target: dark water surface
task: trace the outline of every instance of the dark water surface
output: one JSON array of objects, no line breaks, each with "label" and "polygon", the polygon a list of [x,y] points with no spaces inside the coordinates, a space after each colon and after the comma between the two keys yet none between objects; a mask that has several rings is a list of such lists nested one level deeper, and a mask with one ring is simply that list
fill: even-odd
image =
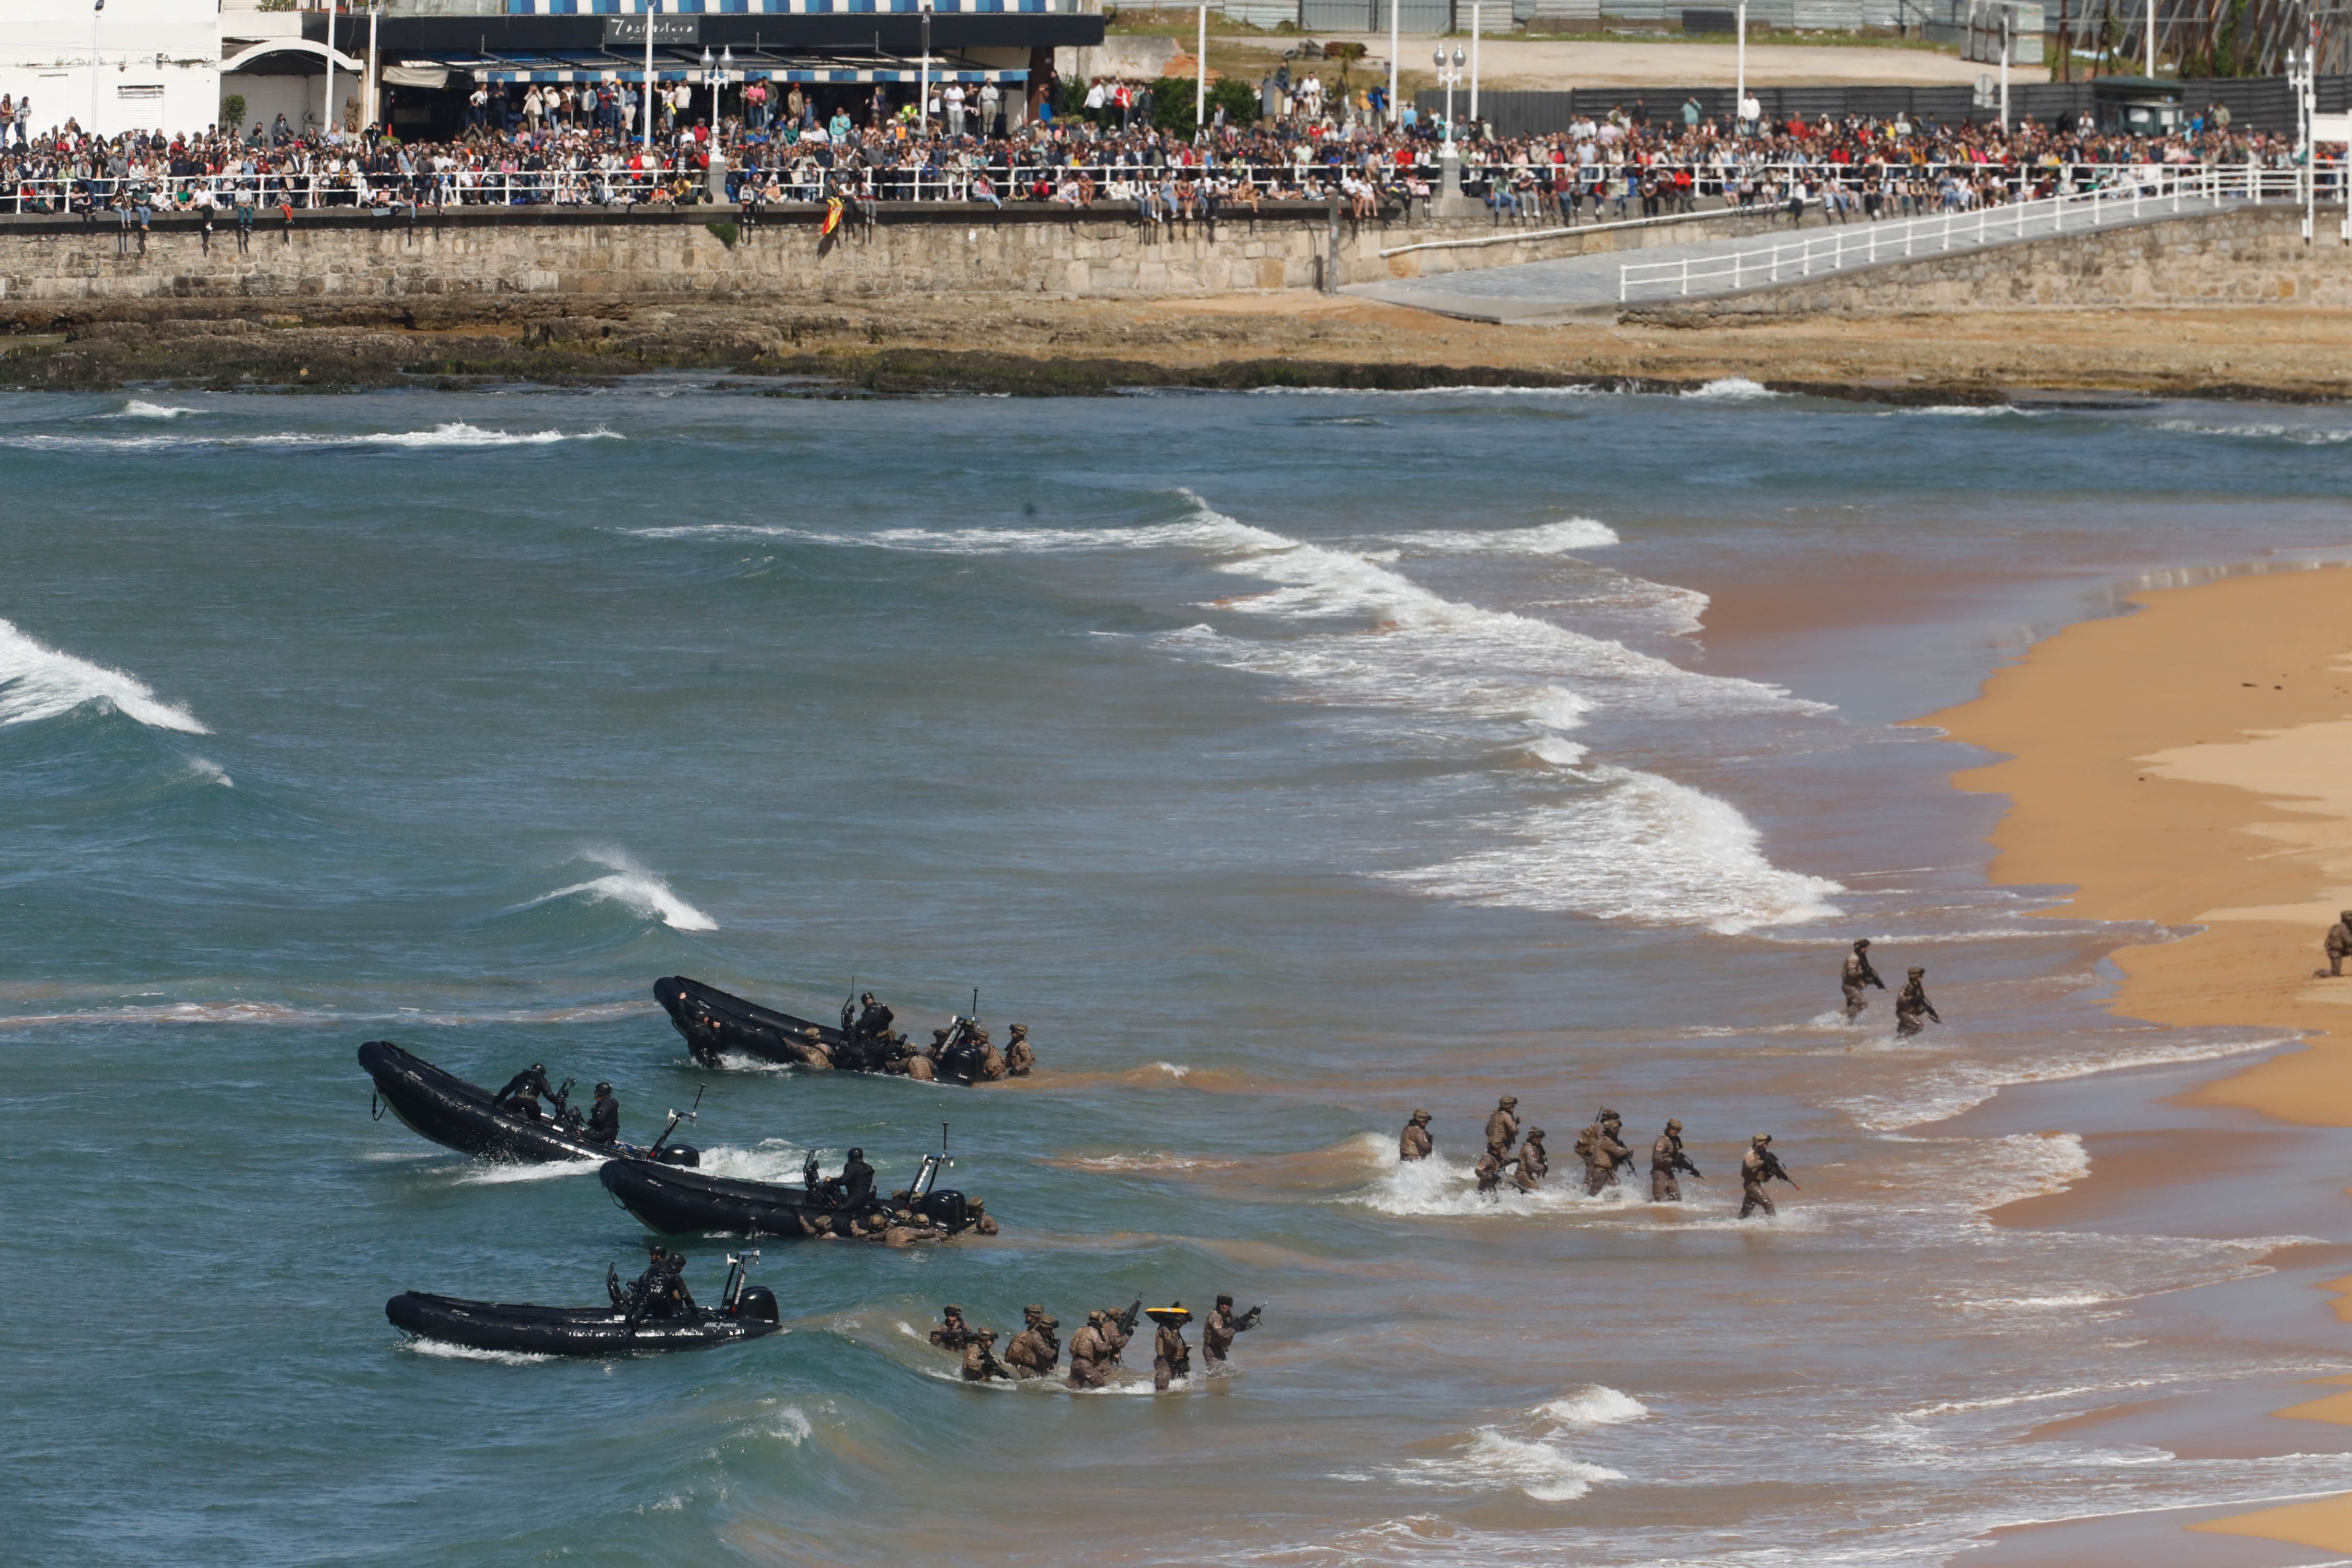
[{"label": "dark water surface", "polygon": [[[2137,1300],[2261,1268],[2263,1225],[2117,1237],[1995,1229],[1984,1209],[2081,1178],[2084,1145],[2063,1128],[1963,1135],[1935,1125],[2011,1084],[2263,1049],[2259,1035],[2151,1029],[2098,1011],[2110,927],[2022,918],[2037,900],[1982,880],[1990,804],[1948,789],[1959,749],[1895,721],[1965,697],[2005,653],[2163,574],[2325,558],[2351,547],[2352,428],[2342,412],[2182,405],[2097,414],[1899,413],[1716,390],[1692,398],[1462,394],[802,404],[666,385],[575,395],[0,399],[0,1052],[5,1052],[10,1399],[0,1470],[16,1561],[85,1563],[1934,1563],[1992,1523],[2345,1485],[2340,1458],[2178,1458],[2153,1442],[2012,1440],[2038,1422],[2125,1400],[2327,1371],[2273,1343],[2146,1331]],[[899,1179],[951,1121],[956,1181],[1002,1216],[1003,1237],[929,1250],[770,1245],[761,1266],[792,1331],[701,1354],[575,1364],[406,1345],[381,1316],[395,1290],[587,1302],[643,1236],[581,1169],[479,1167],[370,1116],[355,1046],[380,1035],[493,1083],[526,1062],[619,1085],[632,1134],[709,1085],[693,1136],[719,1171],[783,1178],[856,1142]],[[924,1030],[966,1002],[1031,1026],[1045,1067],[1030,1083],[985,1090],[694,1068],[646,988],[677,972],[822,1016],[857,976]],[[1233,1375],[1171,1395],[965,1389],[920,1334],[945,1300],[985,1323],[1224,1291],[1268,1305]],[[1645,1140],[1676,1114],[1709,1176],[1681,1211],[1555,1188],[1489,1208],[1469,1190],[1478,1123],[1507,1089],[1550,1132],[1555,1163],[1602,1103]],[[1883,1000],[1858,1030],[1832,1015],[1838,950],[1856,933],[1929,970],[1948,1028],[1898,1048]],[[1769,1127],[1806,1185],[1769,1225],[1735,1222],[1737,1146]],[[1416,1103],[1435,1111],[1441,1162],[1399,1173],[1392,1136]],[[727,1243],[703,1239],[688,1280],[715,1294]]]}]

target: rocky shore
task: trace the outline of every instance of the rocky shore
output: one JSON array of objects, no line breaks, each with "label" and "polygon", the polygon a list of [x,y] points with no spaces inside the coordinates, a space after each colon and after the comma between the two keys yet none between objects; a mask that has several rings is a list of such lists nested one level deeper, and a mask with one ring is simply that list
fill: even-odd
[{"label": "rocky shore", "polygon": [[2028,390],[2308,400],[2352,397],[2352,313],[2278,304],[2202,310],[1977,310],[1910,315],[1817,316],[1752,322],[1679,321],[1670,316],[1549,327],[1471,323],[1357,299],[1294,291],[1159,301],[947,294],[791,306],[719,300],[648,304],[541,297],[489,297],[403,304],[162,300],[68,309],[18,306],[0,315],[0,387],[83,391],[144,385],[232,390],[602,384],[651,372],[719,374],[778,395],[823,396],[983,393],[1053,397],[1134,390],[1318,386],[1397,390],[1461,384],[1676,389],[1738,376],[1777,389],[1898,404],[2000,403]]}]

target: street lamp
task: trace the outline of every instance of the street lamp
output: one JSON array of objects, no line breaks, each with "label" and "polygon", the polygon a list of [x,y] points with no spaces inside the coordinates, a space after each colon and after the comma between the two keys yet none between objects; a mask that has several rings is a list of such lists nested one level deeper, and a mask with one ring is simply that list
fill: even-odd
[{"label": "street lamp", "polygon": [[1461,197],[1459,157],[1454,137],[1454,89],[1464,79],[1462,69],[1467,59],[1458,45],[1452,53],[1450,68],[1446,51],[1442,45],[1433,52],[1438,78],[1445,89],[1445,133],[1442,150],[1442,194],[1449,202]]},{"label": "street lamp", "polygon": [[93,14],[91,75],[91,120],[87,134],[93,137],[97,134],[100,97],[99,28],[106,0],[95,0]]},{"label": "street lamp", "polygon": [[649,153],[654,132],[655,114],[653,97],[655,88],[654,43],[660,0],[647,0],[644,20],[646,33],[643,79],[641,84],[641,97],[644,112],[642,147]]}]

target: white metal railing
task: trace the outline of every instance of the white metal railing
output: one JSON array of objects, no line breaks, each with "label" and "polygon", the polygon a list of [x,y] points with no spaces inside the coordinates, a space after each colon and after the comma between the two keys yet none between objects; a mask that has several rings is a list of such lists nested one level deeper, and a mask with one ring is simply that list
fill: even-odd
[{"label": "white metal railing", "polygon": [[[1619,302],[1629,302],[1637,289],[1666,296],[1688,296],[1695,283],[1737,289],[1876,262],[2028,237],[2030,234],[2054,235],[2140,218],[2153,211],[2179,213],[2185,201],[2219,206],[2224,203],[2304,198],[2304,170],[2246,163],[2192,168],[2147,166],[2093,189],[1929,216],[1827,229],[1805,238],[1664,261],[1621,263]],[[2318,186],[2343,199],[2345,166],[2340,162],[2314,171]]]},{"label": "white metal railing", "polygon": [[[1464,175],[1474,195],[1482,184],[1496,224],[1562,220],[1581,228],[1628,217],[1645,205],[1642,184],[1654,184],[1647,204],[1675,214],[1786,211],[1790,192],[1802,186],[1812,207],[1835,195],[1831,216],[1859,221],[1867,192],[1878,188],[1889,210],[1921,222],[2008,223],[2018,207],[2042,209],[2054,199],[2067,214],[2155,179],[2215,182],[2226,199],[2302,200],[2301,169],[2253,164],[2135,166],[2079,164],[2011,168],[1955,163],[1826,164],[1472,165]],[[837,194],[886,201],[1097,204],[1164,207],[1164,185],[1189,178],[1220,203],[1297,194],[1322,201],[1335,179],[1352,180],[1386,205],[1426,201],[1439,176],[1433,166],[1374,159],[1361,164],[1226,162],[1194,164],[1024,163],[995,160],[972,167],[824,168],[814,163],[728,171],[730,193],[761,202],[820,203]],[[11,176],[0,171],[0,215],[94,213],[144,195],[152,211],[233,205],[241,192],[264,207],[609,206],[668,201],[682,185],[691,200],[707,190],[707,173],[691,167],[648,170],[442,170],[404,174],[344,171],[188,175]],[[2322,196],[2341,199],[2345,164],[2331,159],[2317,172]],[[2078,189],[2056,198],[2015,199],[2047,184]],[[1550,192],[1513,190],[1523,175],[1550,181]]]}]

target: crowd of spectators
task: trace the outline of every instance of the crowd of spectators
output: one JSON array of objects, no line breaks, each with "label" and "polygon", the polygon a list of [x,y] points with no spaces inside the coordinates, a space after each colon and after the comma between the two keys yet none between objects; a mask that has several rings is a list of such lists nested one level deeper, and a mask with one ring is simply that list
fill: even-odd
[{"label": "crowd of spectators", "polygon": [[[441,137],[404,138],[381,126],[326,134],[286,123],[93,138],[73,121],[37,134],[13,114],[0,123],[0,213],[89,212],[135,205],[155,211],[226,204],[240,191],[264,207],[677,204],[721,198],[756,207],[801,202],[930,200],[1130,207],[1144,220],[1182,221],[1274,201],[1338,202],[1358,218],[1423,205],[1440,188],[1444,127],[1409,107],[1391,118],[1377,89],[1351,91],[1311,78],[1261,83],[1255,98],[1220,90],[1209,125],[1194,128],[1189,91],[1173,115],[1151,85],[1099,81],[1025,97],[1018,88],[933,83],[928,115],[895,87],[818,99],[785,83],[732,91],[714,128],[705,88],[659,91],[653,137],[643,136],[643,105],[626,83],[474,90],[463,127]],[[1639,100],[1544,135],[1503,136],[1467,122],[1455,128],[1465,190],[1505,220],[1574,223],[1744,206],[1820,211],[1836,218],[1962,211],[2137,177],[2152,165],[2290,167],[2297,158],[2291,138],[2232,127],[2226,113],[2197,114],[2176,134],[2152,140],[2102,132],[2091,122],[1994,124],[1910,119],[1712,119],[1693,100],[1658,116]]]}]

